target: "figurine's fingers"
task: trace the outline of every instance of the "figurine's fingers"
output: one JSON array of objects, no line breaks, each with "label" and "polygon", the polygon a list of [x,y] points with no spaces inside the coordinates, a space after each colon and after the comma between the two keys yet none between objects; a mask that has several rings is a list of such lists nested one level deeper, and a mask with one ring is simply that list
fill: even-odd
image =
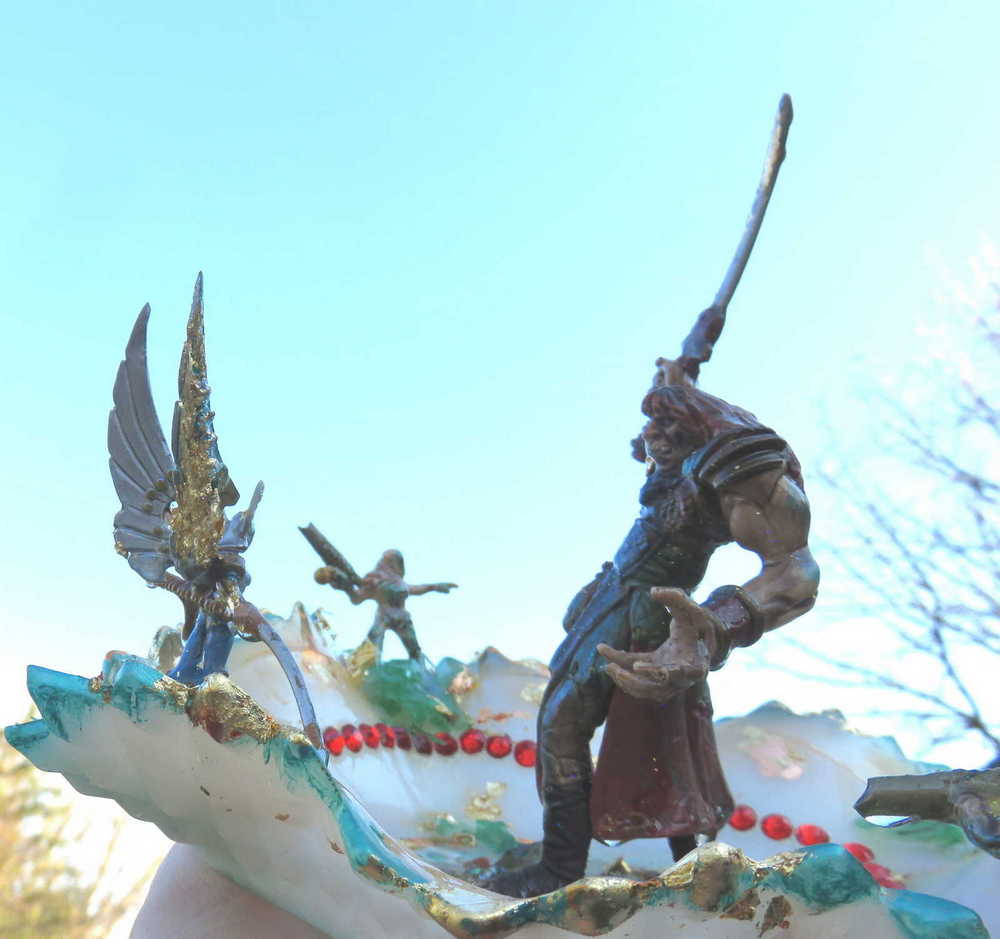
[{"label": "figurine's fingers", "polygon": [[675,690],[667,683],[638,676],[633,672],[621,668],[613,663],[609,663],[606,670],[616,685],[631,696],[639,698],[663,701],[673,696]]},{"label": "figurine's fingers", "polygon": [[676,588],[662,587],[654,587],[650,589],[650,597],[656,602],[665,606],[674,617],[686,613],[698,615],[702,608],[684,591]]},{"label": "figurine's fingers", "polygon": [[650,653],[630,653],[615,649],[603,643],[601,643],[596,646],[598,652],[607,660],[626,670],[631,670],[634,664],[641,661],[644,662],[649,661]]}]

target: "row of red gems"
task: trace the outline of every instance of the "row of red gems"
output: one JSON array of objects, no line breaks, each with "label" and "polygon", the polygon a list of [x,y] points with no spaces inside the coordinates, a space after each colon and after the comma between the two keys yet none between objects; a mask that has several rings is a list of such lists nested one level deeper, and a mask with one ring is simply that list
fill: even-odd
[{"label": "row of red gems", "polygon": [[484,750],[491,756],[498,759],[513,754],[517,764],[526,767],[534,767],[536,760],[536,743],[530,740],[522,740],[515,745],[508,735],[487,735],[477,729],[470,729],[461,734],[457,739],[447,732],[440,732],[430,737],[418,731],[411,731],[401,727],[391,727],[383,723],[377,723],[373,725],[363,724],[358,725],[346,724],[341,728],[329,727],[324,731],[323,738],[326,748],[335,756],[341,755],[345,749],[356,754],[366,747],[373,749],[379,747],[412,750],[422,755],[429,755],[433,752],[449,757],[461,749],[465,754],[474,755]]},{"label": "row of red gems", "polygon": [[[866,845],[854,842],[847,842],[841,846],[857,858],[877,883],[888,888],[903,888],[904,884],[887,868],[874,862],[874,852]],[[776,840],[782,840],[791,836],[793,829],[791,821],[784,815],[775,813],[765,816],[760,822],[761,831],[767,836]],[[739,831],[751,830],[757,824],[757,812],[749,805],[737,805],[729,820],[730,826]],[[807,845],[826,843],[830,840],[828,833],[821,826],[804,824],[795,829],[795,835],[800,844]]]}]

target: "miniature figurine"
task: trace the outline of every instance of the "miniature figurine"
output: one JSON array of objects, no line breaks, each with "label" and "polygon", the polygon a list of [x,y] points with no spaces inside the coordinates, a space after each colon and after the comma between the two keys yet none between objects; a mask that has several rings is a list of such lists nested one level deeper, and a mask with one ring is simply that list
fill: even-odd
[{"label": "miniature figurine", "polygon": [[434,592],[448,593],[459,585],[452,583],[440,583],[409,585],[404,580],[405,568],[402,553],[394,549],[384,551],[374,569],[360,578],[347,559],[311,524],[299,529],[326,563],[314,573],[317,582],[342,591],[355,606],[369,599],[375,600],[377,607],[375,618],[367,637],[381,657],[386,629],[397,633],[411,661],[420,661],[423,657],[416,635],[411,615],[405,608],[406,598]]},{"label": "miniature figurine", "polygon": [[[242,556],[254,538],[253,517],[263,492],[263,482],[257,485],[247,509],[227,519],[225,510],[240,498],[219,453],[209,398],[204,342],[202,276],[198,274],[180,365],[179,398],[175,406],[171,446],[169,450],[152,399],[146,357],[146,332],[150,309],[148,303],[139,314],[117,374],[108,431],[111,476],[122,505],[114,520],[115,547],[148,584],[174,592],[184,603],[183,652],[168,677],[195,686],[212,674],[224,673],[236,631],[246,639],[265,642],[277,658],[291,684],[307,736],[316,747],[323,745],[301,671],[284,643],[255,606],[242,597],[251,580]],[[171,566],[182,576],[166,573]]]},{"label": "miniature figurine", "polygon": [[853,808],[863,817],[905,814],[911,816],[891,824],[895,826],[922,819],[958,824],[972,844],[1000,860],[1000,767],[978,771],[954,770],[918,775],[879,777],[869,779],[866,789]]},{"label": "miniature figurine", "polygon": [[[782,100],[757,196],[743,238],[714,303],[700,315],[677,360],[658,359],[653,385],[641,404],[648,421],[633,445],[633,456],[647,464],[647,478],[639,493],[640,515],[616,554],[570,604],[563,623],[567,636],[555,653],[538,721],[538,789],[545,808],[541,863],[495,873],[487,886],[506,895],[525,897],[548,892],[583,876],[592,835],[606,841],[667,836],[675,861],[695,847],[698,833],[713,838],[733,809],[716,751],[706,673],[723,665],[733,646],[744,647],[813,607],[820,574],[807,546],[809,513],[798,462],[784,440],[749,413],[694,387],[701,363],[707,362],[724,323],[726,310],[752,249],[782,158],[792,111],[787,95]],[[719,588],[700,606],[690,599],[716,547],[734,541],[761,557],[762,571],[745,585]],[[593,780],[589,742],[595,730],[606,718],[608,723]]]}]

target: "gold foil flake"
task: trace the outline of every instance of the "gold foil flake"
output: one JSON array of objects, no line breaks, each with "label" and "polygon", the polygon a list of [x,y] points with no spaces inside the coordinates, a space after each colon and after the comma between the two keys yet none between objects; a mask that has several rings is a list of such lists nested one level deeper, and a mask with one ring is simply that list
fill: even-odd
[{"label": "gold foil flake", "polygon": [[448,719],[453,720],[456,715],[443,701],[433,696],[428,696],[434,703],[434,709]]},{"label": "gold foil flake", "polygon": [[222,741],[246,735],[262,743],[273,739],[284,729],[253,700],[251,696],[220,673],[211,675],[197,688],[192,690],[186,709],[191,721],[205,728],[215,740]]},{"label": "gold foil flake", "polygon": [[720,918],[748,921],[753,920],[756,916],[760,902],[760,896],[756,890],[749,890],[721,913]]},{"label": "gold foil flake", "polygon": [[153,683],[153,687],[162,694],[170,699],[179,709],[186,710],[189,701],[193,693],[193,689],[165,675]]},{"label": "gold foil flake", "polygon": [[787,928],[792,914],[792,908],[790,903],[784,896],[775,896],[768,904],[757,935],[762,936],[775,927]]},{"label": "gold foil flake", "polygon": [[183,348],[180,381],[180,397],[176,408],[179,418],[177,459],[179,471],[176,506],[171,515],[171,523],[176,551],[179,557],[205,567],[215,558],[225,523],[217,481],[222,467],[212,454],[216,438],[212,429],[205,355],[201,300],[197,298],[187,325],[187,340]]},{"label": "gold foil flake", "polygon": [[360,685],[366,673],[379,659],[379,654],[377,648],[367,637],[347,658],[344,663],[348,678],[355,686]]},{"label": "gold foil flake", "polygon": [[453,825],[457,825],[457,821],[454,816],[449,813],[431,813],[426,815],[421,823],[421,828],[426,831],[431,832],[436,832],[440,824]]},{"label": "gold foil flake", "polygon": [[[721,886],[732,883],[742,874],[753,873],[762,876],[782,864],[796,866],[804,855],[791,853],[757,864],[731,846],[716,843],[701,847],[690,860],[653,878],[636,882],[617,877],[587,878],[564,887],[545,898],[545,908],[551,910],[563,907],[565,911],[554,924],[567,931],[590,936],[602,935],[624,922],[654,896],[660,896],[664,886],[703,903],[722,896]],[[452,903],[424,888],[418,887],[422,904],[430,916],[450,934],[461,939],[481,939],[486,936],[510,936],[526,923],[526,907],[538,901],[495,897],[491,905],[485,898],[479,912],[473,912],[469,905]],[[754,902],[752,891],[726,909],[727,918],[748,921],[753,917],[744,913]],[[792,906],[780,896],[767,907],[778,926],[787,921]],[[445,884],[439,877],[438,888]]]},{"label": "gold foil flake", "polygon": [[468,667],[463,667],[454,677],[450,683],[447,690],[451,694],[459,698],[473,690],[478,686],[478,680]]},{"label": "gold foil flake", "polygon": [[791,851],[777,854],[769,858],[763,863],[758,865],[755,878],[759,880],[768,873],[773,870],[786,877],[792,874],[806,857],[805,853],[801,851]]},{"label": "gold foil flake", "polygon": [[548,683],[545,682],[526,686],[521,689],[520,696],[523,700],[535,706],[540,706]]},{"label": "gold foil flake", "polygon": [[701,909],[707,911],[716,911],[722,897],[731,892],[738,874],[749,866],[749,861],[740,850],[720,842],[714,842],[704,846],[698,851],[693,860],[692,882],[690,894],[693,903]]},{"label": "gold foil flake", "polygon": [[487,782],[485,792],[472,796],[465,808],[465,814],[475,820],[499,820],[503,814],[499,801],[507,789],[506,784],[501,782]]}]

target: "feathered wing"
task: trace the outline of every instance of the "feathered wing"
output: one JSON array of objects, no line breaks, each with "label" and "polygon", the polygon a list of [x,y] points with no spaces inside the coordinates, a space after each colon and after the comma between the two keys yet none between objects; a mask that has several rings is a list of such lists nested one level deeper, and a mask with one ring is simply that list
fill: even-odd
[{"label": "feathered wing", "polygon": [[109,415],[108,440],[110,470],[115,488],[123,506],[114,519],[115,548],[126,557],[131,567],[150,583],[162,583],[166,570],[173,562],[171,554],[171,529],[165,513],[176,498],[176,466],[169,450],[155,410],[149,381],[146,348],[146,333],[150,309],[147,303],[138,316],[117,373],[113,394],[114,406]]}]

